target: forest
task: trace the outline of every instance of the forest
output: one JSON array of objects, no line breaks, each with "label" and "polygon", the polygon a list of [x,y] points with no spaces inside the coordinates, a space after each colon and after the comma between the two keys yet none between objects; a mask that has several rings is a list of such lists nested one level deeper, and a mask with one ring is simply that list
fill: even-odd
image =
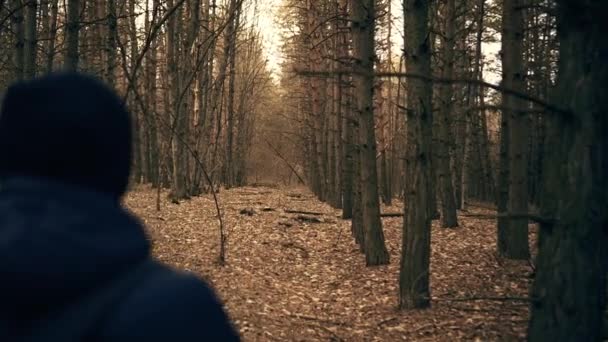
[{"label": "forest", "polygon": [[124,205],[146,224],[156,258],[177,268],[195,272],[212,284],[244,341],[456,341],[600,341],[608,339],[607,285],[608,255],[608,1],[597,0],[0,0],[0,100],[10,83],[64,70],[92,74],[115,89],[134,116],[133,173]]}]

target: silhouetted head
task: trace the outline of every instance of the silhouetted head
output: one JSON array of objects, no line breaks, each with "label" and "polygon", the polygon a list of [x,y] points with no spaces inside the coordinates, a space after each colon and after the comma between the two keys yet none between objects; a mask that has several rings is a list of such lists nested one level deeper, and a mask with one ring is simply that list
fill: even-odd
[{"label": "silhouetted head", "polygon": [[111,194],[117,198],[123,195],[127,188],[131,161],[131,121],[130,116],[120,98],[109,88],[94,78],[74,73],[61,73],[14,84],[7,90],[0,113],[0,178],[25,176],[45,178],[82,186],[98,191]]}]

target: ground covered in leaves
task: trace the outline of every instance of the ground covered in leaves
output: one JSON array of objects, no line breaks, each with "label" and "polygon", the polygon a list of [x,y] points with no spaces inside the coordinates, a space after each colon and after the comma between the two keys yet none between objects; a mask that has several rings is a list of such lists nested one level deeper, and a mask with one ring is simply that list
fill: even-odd
[{"label": "ground covered in leaves", "polygon": [[[465,216],[471,214],[494,214],[490,210],[472,206],[468,213],[460,213],[460,227],[455,229],[441,229],[437,221],[433,221],[431,273],[432,309],[401,312],[396,309],[397,303],[402,217],[383,218],[384,231],[391,258],[390,266],[366,267],[364,258],[350,234],[350,222],[339,218],[340,212],[317,200],[304,189],[282,189],[250,187],[223,191],[218,194],[228,235],[227,262],[223,267],[218,265],[219,241],[219,228],[214,201],[211,195],[196,197],[179,205],[170,203],[164,193],[161,198],[161,211],[156,211],[156,192],[147,188],[137,188],[129,194],[125,204],[147,225],[153,243],[155,256],[168,264],[198,273],[214,287],[245,341],[452,341],[456,340],[507,341],[524,339],[528,316],[527,296],[532,271],[528,262],[507,261],[496,257],[496,229],[494,220]],[[382,212],[401,212],[400,206],[386,207]],[[315,211],[321,215],[306,215],[286,211]]]}]

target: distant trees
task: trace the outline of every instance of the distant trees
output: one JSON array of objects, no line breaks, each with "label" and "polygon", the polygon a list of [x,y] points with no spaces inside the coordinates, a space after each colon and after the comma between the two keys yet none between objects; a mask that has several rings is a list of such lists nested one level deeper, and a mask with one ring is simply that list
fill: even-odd
[{"label": "distant trees", "polygon": [[[251,101],[273,85],[253,19],[257,10],[253,7],[243,12],[244,1],[232,0],[226,8],[211,0],[157,0],[149,1],[131,0],[123,2],[112,0],[89,1],[81,0],[5,0],[0,3],[0,43],[11,48],[0,50],[0,87],[7,86],[6,80],[17,80],[56,70],[76,70],[96,75],[115,88],[123,96],[134,115],[134,183],[149,182],[156,186],[171,187],[172,200],[176,201],[217,188],[221,185],[236,186],[247,183],[249,149],[239,145],[247,145],[253,138],[253,118],[264,107],[264,102]],[[202,166],[208,169],[211,183],[203,176]]]},{"label": "distant trees", "polygon": [[[540,222],[537,267],[531,298],[530,340],[569,339],[599,340],[606,294],[606,179],[606,82],[608,70],[602,63],[608,53],[601,14],[608,13],[604,0],[443,0],[404,0],[404,42],[397,41],[393,31],[395,9],[388,0],[287,0],[282,11],[285,56],[281,78],[273,81],[256,18],[261,13],[255,2],[243,0],[99,0],[0,0],[0,45],[8,48],[0,49],[0,90],[12,82],[60,69],[77,70],[97,75],[119,92],[135,116],[133,183],[149,183],[158,189],[169,188],[173,202],[270,177],[306,182],[313,194],[333,207],[342,209],[342,218],[351,220],[352,233],[369,266],[390,262],[384,239],[380,199],[386,204],[404,205],[399,304],[403,310],[430,306],[431,223],[439,207],[441,227],[458,227],[458,209],[464,211],[480,202],[497,207],[497,253],[502,257],[525,260],[531,256],[528,239],[530,218]],[[501,42],[499,69],[484,47]],[[503,76],[499,88],[483,82],[489,74],[499,72]],[[392,56],[403,43],[403,55]]]}]

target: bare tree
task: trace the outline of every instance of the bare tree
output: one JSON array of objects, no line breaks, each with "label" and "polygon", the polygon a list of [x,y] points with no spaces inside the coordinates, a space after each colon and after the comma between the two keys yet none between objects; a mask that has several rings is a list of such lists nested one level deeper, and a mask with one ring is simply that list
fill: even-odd
[{"label": "bare tree", "polygon": [[547,136],[544,154],[543,193],[541,200],[541,214],[556,220],[540,224],[537,264],[532,294],[535,301],[531,306],[531,318],[528,331],[528,341],[600,341],[606,338],[604,322],[606,303],[606,271],[608,267],[608,235],[606,230],[608,226],[608,182],[606,178],[608,171],[608,99],[606,95],[606,83],[608,71],[604,56],[608,55],[608,42],[604,36],[606,25],[605,21],[598,20],[598,13],[608,13],[608,3],[600,0],[558,0],[559,71],[553,101],[569,111],[570,116],[547,112]]},{"label": "bare tree", "polygon": [[[429,273],[430,255],[430,220],[428,206],[430,202],[429,198],[430,154],[427,147],[428,139],[424,137],[424,132],[429,130],[431,125],[431,84],[425,80],[419,79],[409,79],[407,90],[407,129],[406,172],[405,206],[404,211],[402,252],[399,285],[399,307],[403,309],[424,308],[430,305]],[[430,78],[431,74],[430,65],[429,26],[429,2],[425,0],[405,0],[404,4],[405,38],[405,66],[408,72]]]},{"label": "bare tree", "polygon": [[[503,94],[503,115],[508,116],[506,131],[501,133],[505,139],[508,135],[508,173],[509,177],[507,211],[515,213],[526,213],[528,209],[527,164],[527,114],[524,101],[514,96],[507,94]],[[524,8],[522,0],[504,0],[503,5],[503,30],[502,34],[503,44],[502,50],[503,62],[503,86],[523,93],[524,87],[523,53],[522,49],[524,24],[522,12]],[[529,259],[528,234],[528,220],[524,218],[510,219],[507,229],[507,224],[499,224],[499,253],[509,258],[516,259]],[[505,185],[504,178],[501,185]]]},{"label": "bare tree", "polygon": [[79,42],[80,22],[81,0],[67,0],[67,11],[66,34],[66,47],[64,59],[64,66],[66,70],[76,71],[78,69],[79,57]]},{"label": "bare tree", "polygon": [[367,266],[387,264],[389,260],[389,255],[385,245],[380,216],[380,207],[378,189],[378,180],[376,162],[376,145],[373,104],[374,84],[373,73],[375,50],[374,28],[375,24],[375,1],[371,0],[351,1],[351,26],[353,37],[353,52],[355,61],[355,68],[359,73],[353,76],[357,102],[356,110],[359,115],[360,168],[361,204],[365,234],[364,248]]}]

